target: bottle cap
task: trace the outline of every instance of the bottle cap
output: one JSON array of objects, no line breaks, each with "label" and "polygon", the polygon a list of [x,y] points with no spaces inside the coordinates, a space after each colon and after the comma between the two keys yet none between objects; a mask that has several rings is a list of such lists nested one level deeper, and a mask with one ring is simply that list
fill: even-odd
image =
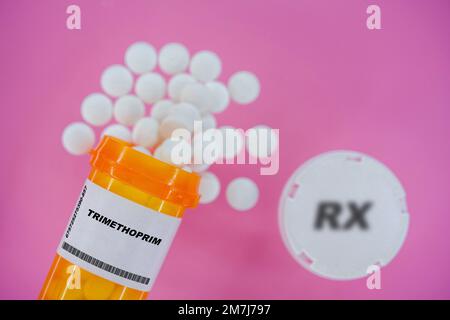
[{"label": "bottle cap", "polygon": [[153,157],[134,149],[132,144],[110,136],[105,136],[97,147],[91,153],[91,158],[90,162],[93,168],[104,172],[108,174],[112,177],[130,185],[156,197],[182,206],[188,208],[197,206],[199,200],[198,187],[199,189],[200,176],[194,173],[188,172],[176,166],[161,161]]},{"label": "bottle cap", "polygon": [[395,257],[403,243],[407,232],[409,219],[403,187],[393,173],[380,162],[364,154],[350,151],[336,151],[322,154],[308,161],[295,171],[284,188],[279,205],[279,219],[280,229],[286,246],[294,258],[303,266],[315,274],[331,279],[348,280],[366,276],[373,271],[373,265],[384,266]]}]

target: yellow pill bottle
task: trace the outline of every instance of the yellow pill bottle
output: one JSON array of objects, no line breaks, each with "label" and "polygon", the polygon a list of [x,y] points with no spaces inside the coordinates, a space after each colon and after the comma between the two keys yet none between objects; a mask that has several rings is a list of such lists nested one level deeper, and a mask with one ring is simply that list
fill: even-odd
[{"label": "yellow pill bottle", "polygon": [[165,163],[134,149],[133,145],[107,135],[91,153],[91,169],[66,230],[58,247],[57,253],[39,296],[39,299],[63,300],[76,299],[105,300],[140,300],[146,298],[163,262],[180,223],[185,209],[195,207],[199,199],[198,190],[200,178],[197,174],[188,172],[178,167]]}]

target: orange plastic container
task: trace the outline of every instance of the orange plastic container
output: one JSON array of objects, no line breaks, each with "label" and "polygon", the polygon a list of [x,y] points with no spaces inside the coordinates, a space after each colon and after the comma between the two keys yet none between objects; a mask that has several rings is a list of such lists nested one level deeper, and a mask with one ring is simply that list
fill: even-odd
[{"label": "orange plastic container", "polygon": [[[106,136],[91,153],[91,162],[92,168],[86,183],[89,187],[84,189],[58,250],[65,255],[57,254],[53,262],[38,299],[55,299],[59,300],[78,299],[101,299],[110,300],[145,299],[149,291],[141,289],[149,279],[153,282],[159,268],[149,277],[138,276],[129,270],[122,270],[106,259],[98,259],[89,254],[101,251],[102,242],[112,237],[111,245],[103,244],[105,249],[114,261],[119,261],[127,264],[146,255],[130,246],[135,244],[152,253],[155,261],[150,257],[145,263],[162,263],[173,236],[164,230],[170,229],[172,234],[176,232],[176,226],[159,230],[158,222],[176,224],[181,219],[186,208],[196,207],[199,198],[198,189],[200,179],[198,175],[160,161],[133,149],[132,145],[115,138]],[[123,219],[133,220],[133,214],[141,215],[141,221],[147,221],[146,214],[153,219],[148,224],[150,229],[160,231],[164,236],[152,236],[133,230],[119,223]],[[77,235],[85,249],[78,250],[71,241],[75,241]],[[115,221],[106,216],[116,210]],[[158,248],[160,238],[165,244],[165,248]],[[136,230],[145,227],[146,223],[137,224]],[[118,201],[117,205],[108,203],[107,199]],[[105,239],[95,237],[98,231]],[[84,207],[87,201],[91,205],[88,209]],[[99,214],[94,218],[97,211],[101,212],[104,216]],[[92,206],[102,209],[91,210]]]}]

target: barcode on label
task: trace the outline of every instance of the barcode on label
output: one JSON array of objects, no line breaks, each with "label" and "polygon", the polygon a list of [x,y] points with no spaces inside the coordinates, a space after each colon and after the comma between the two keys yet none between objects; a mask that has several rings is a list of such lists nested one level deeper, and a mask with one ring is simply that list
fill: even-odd
[{"label": "barcode on label", "polygon": [[143,284],[148,285],[150,281],[150,278],[138,275],[121,269],[108,264],[85,253],[65,242],[64,241],[61,248],[78,258],[96,267],[108,272],[116,275],[123,278],[139,283]]}]

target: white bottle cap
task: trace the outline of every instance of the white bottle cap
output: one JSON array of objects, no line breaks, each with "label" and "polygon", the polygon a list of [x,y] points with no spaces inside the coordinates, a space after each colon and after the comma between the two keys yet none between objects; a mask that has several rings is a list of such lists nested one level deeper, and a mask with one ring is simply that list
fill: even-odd
[{"label": "white bottle cap", "polygon": [[381,163],[367,155],[350,151],[336,151],[322,154],[310,160],[299,168],[290,178],[282,193],[279,208],[279,223],[284,242],[293,257],[303,266],[315,274],[331,279],[346,280],[360,278],[368,275],[368,269],[374,265],[385,266],[395,257],[402,245],[407,232],[409,220],[404,191],[399,181],[391,171]]}]

